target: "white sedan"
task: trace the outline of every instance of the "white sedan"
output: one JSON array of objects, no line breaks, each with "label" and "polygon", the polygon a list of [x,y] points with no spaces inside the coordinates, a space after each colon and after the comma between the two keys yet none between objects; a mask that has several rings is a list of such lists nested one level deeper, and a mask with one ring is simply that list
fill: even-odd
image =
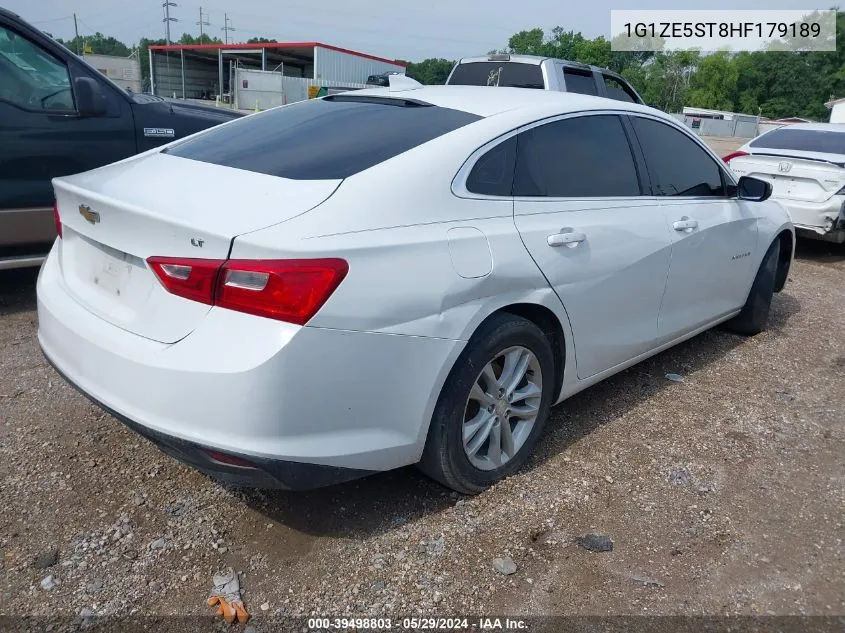
[{"label": "white sedan", "polygon": [[47,358],[72,384],[113,415],[176,457],[217,478],[252,486],[306,489],[414,463],[452,489],[471,494],[518,470],[539,440],[552,405],[662,350],[725,321],[735,331],[751,335],[764,329],[773,293],[783,289],[792,260],[794,232],[786,211],[768,198],[770,185],[752,178],[736,180],[720,159],[674,119],[646,106],[569,93],[444,86],[372,89],[301,102],[249,116],[109,166],[54,181],[60,234],[38,279],[39,341]]},{"label": "white sedan", "polygon": [[723,158],[738,176],[748,175],[770,182],[773,188],[772,198],[777,200],[788,210],[799,236],[841,244],[845,242],[845,124],[816,123],[788,125],[766,132]]}]

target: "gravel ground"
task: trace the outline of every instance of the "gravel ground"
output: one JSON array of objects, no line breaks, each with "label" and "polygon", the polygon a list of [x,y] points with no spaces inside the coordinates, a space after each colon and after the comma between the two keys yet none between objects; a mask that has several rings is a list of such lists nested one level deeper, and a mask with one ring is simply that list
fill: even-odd
[{"label": "gravel ground", "polygon": [[720,156],[724,156],[734,151],[751,139],[747,138],[727,137],[702,136],[701,139],[710,146],[713,151]]},{"label": "gravel ground", "polygon": [[[845,415],[845,284],[845,248],[811,243],[802,244],[786,290],[774,299],[768,332],[748,339],[713,330],[626,371],[556,407],[539,451],[523,471],[476,497],[458,497],[409,468],[310,493],[244,492],[226,489],[168,457],[86,401],[47,365],[37,346],[33,271],[8,271],[0,276],[0,615],[157,614],[209,614],[205,603],[214,570],[230,565],[240,572],[244,598],[257,626],[274,614],[456,615],[461,614],[845,614]],[[609,537],[613,551],[590,552],[583,545],[610,546],[606,538],[576,539],[592,533]],[[665,379],[667,372],[683,375],[683,383]]]}]

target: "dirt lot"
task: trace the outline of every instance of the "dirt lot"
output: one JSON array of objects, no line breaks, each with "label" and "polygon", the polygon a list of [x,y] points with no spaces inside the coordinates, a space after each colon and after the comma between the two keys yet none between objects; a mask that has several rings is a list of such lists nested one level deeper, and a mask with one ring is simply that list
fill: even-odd
[{"label": "dirt lot", "polygon": [[[0,578],[0,615],[205,614],[212,571],[228,564],[240,571],[244,597],[259,631],[273,614],[457,615],[462,614],[779,614],[845,615],[845,336],[845,248],[802,243],[786,290],[775,298],[768,331],[750,340],[718,331],[708,332],[596,386],[555,408],[539,452],[523,472],[474,498],[457,497],[410,468],[311,493],[246,493],[226,489],[166,456],[79,396],[47,365],[37,346],[33,271],[0,273]],[[593,554],[575,543],[576,537],[594,532],[612,537],[613,551]],[[493,559],[508,556],[516,562],[517,572],[506,577],[492,568]],[[666,380],[668,372],[684,375],[684,383]]]},{"label": "dirt lot", "polygon": [[724,156],[734,151],[751,139],[744,138],[722,137],[702,136],[701,138],[720,156]]}]

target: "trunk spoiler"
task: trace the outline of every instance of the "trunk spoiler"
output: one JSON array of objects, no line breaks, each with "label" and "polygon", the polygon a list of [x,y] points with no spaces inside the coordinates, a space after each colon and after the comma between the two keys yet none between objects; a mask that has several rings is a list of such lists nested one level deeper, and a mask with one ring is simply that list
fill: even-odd
[{"label": "trunk spoiler", "polygon": [[777,154],[762,152],[750,152],[749,155],[754,156],[766,156],[783,158],[788,159],[803,160],[826,163],[832,165],[842,168],[845,168],[845,162],[836,162],[825,159],[783,154]]}]

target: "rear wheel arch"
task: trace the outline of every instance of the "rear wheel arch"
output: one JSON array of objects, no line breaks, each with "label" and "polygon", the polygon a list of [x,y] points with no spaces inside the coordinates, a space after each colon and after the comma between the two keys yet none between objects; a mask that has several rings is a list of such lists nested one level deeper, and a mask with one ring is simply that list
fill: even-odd
[{"label": "rear wheel arch", "polygon": [[[549,319],[540,306],[528,303],[504,306],[487,315],[472,332],[467,346],[453,365],[437,399],[418,466],[425,473],[454,490],[467,494],[477,493],[502,478],[513,474],[523,466],[543,431],[553,401],[552,396],[557,391],[558,371],[551,337],[555,336],[555,320]],[[543,383],[542,390],[511,401],[509,389],[516,389],[514,382],[507,388],[494,377],[494,386],[499,386],[497,411],[490,403],[491,430],[522,416],[511,413],[511,408],[499,410],[507,393],[507,402],[515,404],[525,398],[538,398],[536,418],[521,446],[511,444],[518,450],[496,468],[486,469],[472,463],[472,453],[467,456],[466,415],[468,398],[478,400],[478,393],[491,393],[488,380],[481,392],[474,392],[473,386],[480,378],[482,369],[495,361],[509,350],[522,347],[532,355],[540,370],[539,376]],[[491,443],[511,433],[488,431]],[[552,379],[552,388],[546,389],[547,377]],[[505,364],[498,369],[504,379]]]},{"label": "rear wheel arch", "polygon": [[553,398],[553,403],[557,400],[562,386],[566,357],[566,342],[562,324],[553,311],[543,305],[528,303],[517,303],[500,308],[485,319],[486,320],[497,314],[506,313],[521,317],[535,324],[541,329],[548,340],[553,352],[555,370]]},{"label": "rear wheel arch", "polygon": [[[556,402],[561,394],[567,360],[567,336],[564,329],[569,324],[561,322],[560,318],[552,309],[545,305],[528,301],[516,301],[492,310],[477,322],[465,335],[468,342],[476,333],[481,330],[492,320],[503,314],[517,316],[534,324],[543,332],[552,349],[554,366],[554,384],[552,404]],[[444,378],[436,385],[432,393],[433,403],[438,400],[446,387],[450,376],[454,371],[461,358],[459,353],[445,373]],[[425,438],[430,431],[431,420],[429,416],[422,429],[421,439]]]},{"label": "rear wheel arch", "polygon": [[783,230],[776,237],[780,242],[780,250],[775,281],[775,292],[780,292],[785,286],[791,266],[793,258],[795,242],[795,238],[791,232],[787,230]]}]

